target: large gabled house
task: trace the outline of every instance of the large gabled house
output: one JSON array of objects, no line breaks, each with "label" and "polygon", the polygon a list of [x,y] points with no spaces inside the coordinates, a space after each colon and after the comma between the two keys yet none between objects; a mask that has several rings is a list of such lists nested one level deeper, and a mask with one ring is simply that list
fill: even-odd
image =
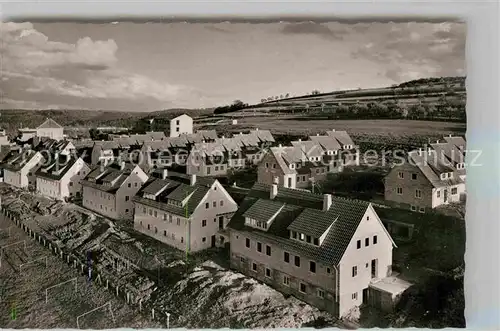
[{"label": "large gabled house", "polygon": [[13,151],[6,157],[1,165],[3,170],[4,182],[13,186],[20,188],[26,188],[29,186],[35,187],[36,183],[34,173],[44,161],[44,157],[40,152],[30,149],[22,149],[18,151]]},{"label": "large gabled house", "polygon": [[80,182],[90,171],[90,168],[82,159],[73,154],[66,152],[55,152],[46,157],[46,162],[35,172],[36,184],[36,189],[38,193],[56,199],[62,200],[71,197],[80,197],[82,190]]},{"label": "large gabled house", "polygon": [[404,160],[403,164],[394,165],[389,173],[384,179],[385,189],[385,200],[389,201],[395,205],[415,211],[423,212],[427,209],[432,209],[442,205],[446,205],[450,203],[459,202],[465,199],[465,155],[451,144],[437,142],[424,149],[422,148],[408,153],[408,157]]},{"label": "large gabled house", "polygon": [[56,140],[60,140],[64,139],[64,128],[53,120],[48,117],[41,125],[34,129],[27,128],[19,129],[21,136],[21,141],[26,141],[32,138],[36,137],[40,138],[45,137],[50,138]]},{"label": "large gabled house", "polygon": [[208,178],[199,178],[195,175],[187,176],[170,172],[167,176],[167,170],[163,169],[161,178],[151,176],[134,198],[135,209],[134,216],[134,228],[139,231],[156,239],[186,252],[195,252],[211,247],[220,246],[228,242],[228,238],[224,231],[230,219],[238,207],[235,202],[225,189],[216,179]]},{"label": "large gabled house", "polygon": [[114,219],[133,220],[133,204],[132,199],[137,192],[148,179],[148,175],[137,165],[126,162],[114,162],[107,165],[98,165],[92,168],[85,178],[81,180],[82,190],[82,202],[84,207],[110,218]]},{"label": "large gabled house", "polygon": [[388,293],[381,290],[392,271],[392,250],[395,245],[371,204],[367,202],[337,197],[327,194],[321,195],[283,187],[276,184],[271,185],[256,183],[242,203],[228,225],[230,236],[230,264],[232,268],[267,284],[286,294],[292,295],[314,306],[328,311],[338,317],[343,317],[352,309],[364,303],[371,303],[380,307],[384,306],[384,300],[392,301],[397,293]]}]

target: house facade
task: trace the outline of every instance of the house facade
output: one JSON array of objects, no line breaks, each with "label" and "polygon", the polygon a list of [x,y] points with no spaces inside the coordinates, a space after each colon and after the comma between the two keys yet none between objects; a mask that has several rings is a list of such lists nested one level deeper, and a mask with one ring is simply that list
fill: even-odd
[{"label": "house facade", "polygon": [[183,134],[192,134],[193,132],[193,119],[189,116],[185,114],[178,116],[170,120],[170,137],[177,137]]},{"label": "house facade", "polygon": [[41,153],[30,149],[12,153],[6,159],[2,165],[3,170],[4,182],[10,185],[20,188],[26,188],[30,185],[34,187],[36,184],[34,173],[43,161],[44,163],[44,159]]},{"label": "house facade", "polygon": [[36,181],[36,189],[38,193],[56,199],[62,200],[68,197],[80,197],[82,193],[82,188],[80,182],[90,171],[90,167],[80,158],[70,154],[57,154],[52,158],[52,162],[39,168],[35,173]]},{"label": "house facade", "polygon": [[187,253],[200,251],[215,246],[220,246],[227,242],[228,238],[223,234],[231,217],[238,207],[235,202],[220,183],[216,179],[199,178],[192,174],[189,178],[172,178],[167,176],[167,170],[164,171],[162,178],[151,178],[143,187],[134,198],[135,209],[134,216],[134,229]]},{"label": "house facade", "polygon": [[413,211],[425,212],[427,209],[431,209],[452,203],[457,203],[464,200],[466,192],[465,185],[465,172],[464,153],[459,153],[455,154],[450,146],[446,143],[444,144],[437,142],[426,149],[421,149],[408,153],[408,157],[403,164],[393,166],[391,170],[384,180],[385,190],[384,195],[386,200],[401,208],[407,208]]},{"label": "house facade", "polygon": [[133,220],[133,197],[147,180],[148,176],[138,165],[134,165],[129,163],[122,162],[120,163],[113,163],[106,166],[102,165],[98,165],[92,168],[90,172],[81,180],[82,190],[82,202],[84,207],[110,218],[114,219]]},{"label": "house facade", "polygon": [[292,295],[320,309],[328,311],[337,317],[343,317],[352,309],[374,297],[376,290],[372,285],[391,275],[393,241],[385,229],[371,204],[366,202],[335,197],[327,194],[323,196],[294,189],[285,188],[276,184],[270,185],[256,183],[229,223],[230,241],[230,263],[232,268],[265,283],[286,294]]}]

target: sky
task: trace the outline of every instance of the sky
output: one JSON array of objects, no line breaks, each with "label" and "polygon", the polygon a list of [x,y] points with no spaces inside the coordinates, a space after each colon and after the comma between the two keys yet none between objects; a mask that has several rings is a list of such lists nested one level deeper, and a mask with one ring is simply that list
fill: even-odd
[{"label": "sky", "polygon": [[0,108],[113,110],[145,112],[173,108],[204,108],[225,105],[237,100],[252,104],[264,98],[288,93],[292,96],[304,95],[314,90],[325,92],[347,89],[381,87],[425,77],[465,75],[465,51],[466,23],[373,22],[351,23],[330,22],[326,23],[303,22],[261,23],[134,23],[130,22],[110,23],[22,23],[0,22],[0,55],[1,61]]}]

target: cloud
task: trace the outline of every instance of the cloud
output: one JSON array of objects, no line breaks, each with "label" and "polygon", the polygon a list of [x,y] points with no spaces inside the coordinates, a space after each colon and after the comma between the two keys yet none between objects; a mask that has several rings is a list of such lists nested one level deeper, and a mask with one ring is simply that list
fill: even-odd
[{"label": "cloud", "polygon": [[343,31],[337,31],[332,29],[326,25],[318,23],[310,22],[303,22],[301,23],[288,23],[280,30],[284,34],[293,35],[300,34],[317,35],[328,39],[343,40]]},{"label": "cloud", "polygon": [[431,76],[448,76],[463,75],[465,71],[465,24],[448,22],[440,24],[436,23],[421,23],[412,22],[406,23],[373,24],[371,29],[366,31],[366,37],[371,42],[356,48],[351,54],[353,58],[370,60],[386,68],[385,76],[391,80],[397,82]]},{"label": "cloud", "polygon": [[[76,98],[80,101],[90,98],[124,100],[152,100],[166,106],[183,105],[195,91],[189,87],[157,81],[144,76],[124,71],[119,68],[117,54],[118,46],[113,39],[103,40],[96,40],[86,37],[77,40],[74,44],[50,41],[48,37],[35,29],[31,23],[1,23],[0,29],[2,66],[2,85],[23,87],[24,97],[12,88],[3,89],[7,99],[16,100],[17,104],[22,104],[22,98],[27,98],[26,104],[30,104],[30,94],[37,95],[43,94],[52,95],[56,99],[63,96]],[[15,93],[18,98],[9,97]]]}]

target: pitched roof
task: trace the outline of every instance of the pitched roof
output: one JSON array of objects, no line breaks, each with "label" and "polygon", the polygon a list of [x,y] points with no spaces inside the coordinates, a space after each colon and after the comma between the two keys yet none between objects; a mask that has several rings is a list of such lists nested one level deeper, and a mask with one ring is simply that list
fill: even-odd
[{"label": "pitched roof", "polygon": [[[460,177],[460,173],[453,167],[444,163],[441,157],[434,152],[429,153],[424,151],[420,156],[418,151],[412,151],[408,153],[408,158],[409,162],[417,167],[434,187],[436,188],[464,183]],[[440,175],[443,173],[449,173],[453,173],[453,178],[441,179]]]},{"label": "pitched roof", "polygon": [[[263,184],[255,184],[229,223],[229,228],[245,232],[256,237],[263,237],[280,245],[284,248],[304,255],[327,265],[337,265],[340,261],[362,218],[370,204],[368,202],[332,196],[332,205],[328,211],[323,211],[323,196],[308,192],[280,187],[277,195],[273,200],[269,200],[269,194],[270,186]],[[280,204],[285,205],[267,231],[268,232],[246,226],[244,222],[245,216],[258,214],[259,207],[264,208],[263,215],[269,215]],[[289,238],[287,231],[291,230],[318,238],[331,226],[321,246],[317,246]],[[261,201],[267,199],[266,203]]]},{"label": "pitched roof", "polygon": [[56,155],[52,153],[50,160],[51,160],[50,164],[41,167],[35,172],[35,176],[54,180],[60,180],[74,165],[79,158],[76,158],[71,155],[60,155],[56,157]]},{"label": "pitched roof", "polygon": [[[197,181],[193,186],[185,184],[182,180],[182,178],[178,181],[171,178],[164,179],[166,180],[151,177],[137,193],[133,200],[135,202],[144,205],[150,206],[183,217],[189,217],[197,207],[210,189],[212,185],[207,185],[208,181]],[[151,186],[152,184],[155,188],[168,186],[156,196],[155,200],[147,198],[143,195],[151,191]],[[178,203],[188,198],[184,206]],[[215,179],[210,182],[214,183]],[[169,203],[173,201],[174,203]]]},{"label": "pitched roof", "polygon": [[339,131],[333,130],[331,131],[327,131],[327,135],[333,137],[338,140],[341,145],[350,145],[354,146],[354,142],[346,131]]},{"label": "pitched roof", "polygon": [[27,150],[11,151],[2,164],[0,164],[0,167],[13,171],[18,171],[24,168],[27,163],[34,157],[39,153],[34,150],[29,149]]},{"label": "pitched roof", "polygon": [[136,166],[130,163],[125,163],[122,170],[121,165],[120,165],[113,162],[105,167],[104,167],[99,164],[94,167],[81,182],[82,186],[87,186],[107,192],[112,193],[116,192],[124,181],[129,177]]},{"label": "pitched roof", "polygon": [[63,127],[50,118],[47,118],[41,125],[36,128],[38,129],[55,128],[63,128]]},{"label": "pitched roof", "polygon": [[247,217],[260,221],[264,221],[266,222],[270,220],[272,216],[273,216],[286,204],[282,202],[264,199],[258,199],[242,216]]}]

